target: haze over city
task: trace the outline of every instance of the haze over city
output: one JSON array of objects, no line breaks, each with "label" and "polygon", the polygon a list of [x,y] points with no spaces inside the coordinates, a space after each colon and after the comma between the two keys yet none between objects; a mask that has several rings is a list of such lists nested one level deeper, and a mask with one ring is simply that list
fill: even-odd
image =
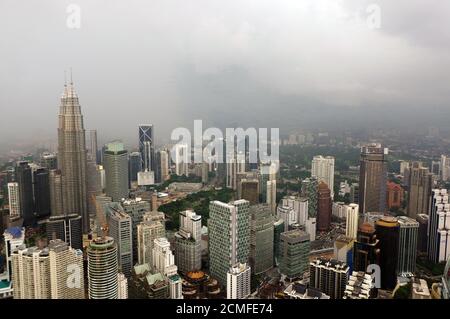
[{"label": "haze over city", "polygon": [[64,71],[73,70],[73,77],[85,119],[85,127],[97,129],[101,142],[119,138],[135,146],[136,125],[142,122],[154,123],[158,140],[167,140],[172,129],[179,126],[191,127],[194,119],[202,119],[208,126],[229,127],[280,127],[282,134],[294,128],[328,127],[333,128],[434,126],[445,125],[449,110],[448,84],[450,79],[449,41],[450,37],[449,2],[431,1],[424,5],[422,1],[376,1],[381,9],[379,29],[367,26],[369,1],[268,1],[150,1],[76,1],[81,9],[81,28],[68,29],[66,8],[72,1],[23,1],[5,0],[0,3],[0,33],[3,45],[0,55],[0,104],[2,112],[0,131],[0,145],[33,140],[56,141],[57,114],[64,82]]}]

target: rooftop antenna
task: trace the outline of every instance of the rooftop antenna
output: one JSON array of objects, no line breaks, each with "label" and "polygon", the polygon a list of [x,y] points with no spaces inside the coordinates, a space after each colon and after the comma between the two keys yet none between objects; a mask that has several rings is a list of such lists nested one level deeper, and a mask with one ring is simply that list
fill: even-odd
[{"label": "rooftop antenna", "polygon": [[64,71],[64,86],[66,87],[67,86],[66,71],[65,69]]}]

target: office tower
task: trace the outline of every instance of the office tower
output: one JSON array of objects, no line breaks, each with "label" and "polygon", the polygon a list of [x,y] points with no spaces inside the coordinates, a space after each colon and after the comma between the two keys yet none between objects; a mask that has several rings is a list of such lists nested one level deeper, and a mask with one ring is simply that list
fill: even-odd
[{"label": "office tower", "polygon": [[310,238],[309,234],[299,229],[295,229],[287,232],[283,232],[280,237],[280,263],[279,267],[281,273],[291,280],[297,278],[302,277],[303,275],[308,269],[309,254],[311,250],[310,242],[309,238]]},{"label": "office tower", "polygon": [[318,187],[317,222],[317,227],[318,231],[328,231],[330,227],[331,221],[331,215],[332,205],[331,192],[328,186],[323,182],[321,182]]},{"label": "office tower", "polygon": [[294,210],[294,217],[289,221],[289,225],[292,225],[293,223],[297,223],[300,225],[305,225],[306,221],[308,218],[308,199],[304,197],[292,196],[285,196],[281,201],[280,205],[283,207],[288,207]]},{"label": "office tower", "polygon": [[209,179],[209,167],[208,163],[204,162],[200,164],[201,166],[201,174],[202,182],[203,184],[207,184]]},{"label": "office tower", "polygon": [[20,191],[19,184],[16,182],[12,182],[7,184],[8,189],[9,209],[10,218],[13,220],[21,217],[20,195]]},{"label": "office tower", "polygon": [[119,201],[123,198],[128,198],[128,152],[124,148],[123,143],[117,141],[108,144],[104,154],[104,165],[106,177],[106,195],[111,197],[113,201]]},{"label": "office tower", "polygon": [[154,185],[155,183],[155,176],[154,171],[145,171],[141,172],[138,172],[138,186],[147,186]]},{"label": "office tower", "polygon": [[138,132],[139,140],[139,151],[141,154],[142,171],[155,171],[155,156],[154,152],[155,150],[154,129],[152,124],[140,124],[139,127],[139,134]]},{"label": "office tower", "polygon": [[343,202],[333,202],[332,205],[332,215],[340,219],[345,219],[346,217],[347,205]]},{"label": "office tower", "polygon": [[34,210],[37,218],[46,217],[50,215],[51,208],[50,197],[49,172],[48,169],[40,168],[35,170],[33,174],[33,181],[34,203]]},{"label": "office tower", "polygon": [[49,179],[50,201],[50,210],[52,216],[60,216],[64,214],[63,205],[62,177],[60,170],[50,170],[49,175]]},{"label": "office tower", "polygon": [[400,161],[400,175],[405,176],[405,172],[410,168],[411,163],[407,161]]},{"label": "office tower", "polygon": [[89,159],[87,162],[87,183],[88,205],[88,210],[89,216],[95,216],[96,212],[95,202],[91,199],[102,194],[101,177],[101,173],[98,165],[93,160]]},{"label": "office tower", "polygon": [[311,218],[313,217],[309,218],[308,218],[305,223],[305,228],[306,232],[310,235],[310,242],[315,241],[316,235],[316,218]]},{"label": "office tower", "polygon": [[88,266],[88,293],[89,299],[118,299],[118,282],[117,278],[118,270],[117,246],[112,237],[99,237],[92,240],[87,248]]},{"label": "office tower", "polygon": [[317,217],[318,189],[318,182],[316,178],[307,178],[301,181],[301,191],[300,196],[308,198],[308,213],[309,217]]},{"label": "office tower", "polygon": [[386,192],[387,209],[391,210],[392,209],[398,209],[402,207],[404,195],[404,191],[402,187],[400,185],[393,182],[389,182],[387,183]]},{"label": "office tower", "polygon": [[237,158],[229,158],[226,164],[226,187],[231,188],[229,189],[237,190],[237,169],[238,165],[236,159]]},{"label": "office tower", "polygon": [[359,208],[358,204],[348,204],[350,205],[345,205],[346,227],[346,236],[355,239],[357,238],[358,227],[359,213]]},{"label": "office tower", "polygon": [[428,230],[428,243],[427,247],[429,260],[435,263],[446,261],[450,255],[450,206],[448,193],[446,189],[433,189],[430,200],[430,204]]},{"label": "office tower", "polygon": [[249,261],[253,273],[257,275],[267,271],[273,267],[274,253],[274,232],[273,217],[269,208],[268,205],[261,204],[259,205],[250,206],[250,256]]},{"label": "office tower", "polygon": [[277,205],[276,196],[277,192],[276,185],[276,180],[270,180],[272,181],[267,181],[267,183],[266,190],[267,188],[266,202],[269,206],[272,213],[275,214]]},{"label": "office tower", "polygon": [[361,147],[360,168],[360,172],[359,183],[360,187],[359,194],[359,205],[362,213],[373,212],[384,212],[386,209],[386,195],[387,173],[387,161],[386,157],[388,153],[388,148],[381,148],[381,144],[374,143]]},{"label": "office tower", "polygon": [[157,151],[155,154],[155,167],[154,174],[155,184],[159,184],[162,183],[162,177],[161,168],[162,170],[161,163],[161,151]]},{"label": "office tower", "polygon": [[433,177],[438,179],[440,178],[440,174],[439,176],[441,170],[440,167],[440,160],[438,161],[432,161],[431,164],[431,169],[430,171],[433,175]]},{"label": "office tower", "polygon": [[173,160],[175,163],[175,174],[179,176],[183,175],[188,176],[189,174],[189,170],[188,165],[190,162],[190,154],[187,152],[189,151],[187,145],[183,144],[176,144],[174,147],[174,152],[175,152]]},{"label": "office tower", "polygon": [[344,294],[349,277],[349,266],[345,263],[336,260],[330,259],[319,258],[310,263],[310,287],[317,289],[326,294],[332,299],[343,299]]},{"label": "office tower", "polygon": [[181,277],[177,274],[175,274],[168,277],[169,289],[169,298],[172,299],[182,299],[184,298],[182,292],[182,282]]},{"label": "office tower", "polygon": [[417,247],[418,253],[427,253],[428,232],[428,228],[429,216],[425,214],[418,214],[416,219],[419,224],[417,243]]},{"label": "office tower", "polygon": [[83,254],[82,250],[70,248],[67,243],[59,239],[55,240],[51,240],[48,246],[49,247],[51,295],[51,299],[84,299],[85,297],[84,277],[83,264]]},{"label": "office tower", "polygon": [[354,244],[353,261],[353,270],[366,272],[369,265],[374,264],[380,265],[380,244],[379,240],[376,235],[374,226],[368,223],[364,223],[358,228],[357,238]]},{"label": "office tower", "polygon": [[141,153],[137,152],[131,152],[129,155],[129,180],[130,184],[133,182],[137,182],[138,176],[138,172],[142,171]]},{"label": "office tower", "polygon": [[48,250],[47,248],[42,250],[35,247],[27,248],[23,245],[12,251],[12,281],[14,286],[13,295],[14,299],[50,299],[51,295],[50,272],[50,266]]},{"label": "office tower", "polygon": [[334,171],[335,161],[334,157],[330,156],[325,156],[319,155],[313,157],[312,163],[311,176],[317,178],[318,182],[322,182],[326,183],[329,188],[331,192],[331,196],[334,197]]},{"label": "office tower", "polygon": [[429,172],[428,168],[422,166],[421,162],[414,162],[409,170],[409,180],[408,205],[407,210],[408,216],[412,218],[416,218],[418,214],[429,213],[429,200],[431,192],[433,185],[433,174]]},{"label": "office tower", "polygon": [[441,181],[448,181],[450,178],[450,157],[445,155],[441,155],[440,164],[440,177]]},{"label": "office tower", "polygon": [[18,183],[19,187],[20,200],[21,216],[24,221],[24,226],[29,226],[33,225],[35,220],[34,213],[33,193],[32,176],[32,170],[28,163],[29,162],[18,162],[16,166],[16,179]]},{"label": "office tower", "polygon": [[350,276],[347,284],[345,289],[343,299],[369,299],[374,297],[375,291],[374,286],[371,275],[365,272],[360,271],[360,272],[353,271]]},{"label": "office tower", "polygon": [[375,223],[376,235],[380,242],[380,263],[379,263],[381,270],[381,289],[391,290],[397,285],[397,267],[399,255],[399,231],[400,227],[397,218],[386,216],[380,219]]},{"label": "office tower", "polygon": [[239,200],[228,204],[217,201],[210,202],[210,213],[208,222],[209,242],[210,270],[211,276],[219,281],[222,285],[226,285],[227,273],[232,266],[239,262],[246,263],[249,257],[250,243],[250,221],[249,202],[245,200]]},{"label": "office tower", "polygon": [[87,157],[88,161],[91,161],[97,164],[97,155],[98,151],[97,138],[97,131],[95,130],[87,130],[89,138],[88,143],[86,143],[87,151]]},{"label": "office tower", "polygon": [[150,203],[141,199],[139,197],[132,199],[122,199],[121,204],[123,211],[131,217],[132,227],[132,237],[133,259],[133,264],[137,263],[138,257],[138,243],[137,228],[138,224],[143,221],[143,217],[145,213],[150,212]]},{"label": "office tower", "polygon": [[24,244],[25,240],[25,228],[15,227],[10,227],[5,230],[3,234],[4,239],[5,259],[5,265],[6,280],[10,282],[12,281],[13,268],[12,267],[12,252]]},{"label": "office tower", "polygon": [[129,292],[129,299],[166,299],[170,297],[169,290],[169,284],[166,278],[163,274],[159,273],[153,274],[150,268],[151,268],[149,264],[145,263],[145,264],[134,265],[132,275],[130,279]]},{"label": "office tower", "polygon": [[285,229],[284,220],[280,218],[275,218],[273,225],[274,227],[274,246],[273,244],[274,251],[273,256],[274,254],[274,265],[278,266],[280,261],[281,255],[280,242],[281,244],[281,234],[286,231]]},{"label": "office tower", "polygon": [[277,208],[277,212],[276,217],[282,220],[283,220],[284,230],[282,231],[287,231],[292,227],[290,226],[298,224],[297,216],[298,218],[298,216],[293,208],[288,206],[283,206],[279,205]]},{"label": "office tower", "polygon": [[419,224],[416,220],[405,216],[401,216],[397,218],[400,225],[399,234],[399,243],[398,256],[397,273],[399,276],[406,277],[411,277],[414,275],[416,267],[417,248],[417,244]]},{"label": "office tower", "polygon": [[57,155],[53,153],[45,152],[41,154],[40,162],[40,166],[49,170],[57,169]]},{"label": "office tower", "polygon": [[70,246],[75,249],[82,249],[82,218],[77,214],[68,214],[70,215],[55,216],[51,216],[47,219],[39,222],[44,228],[48,238],[51,239],[60,239],[66,242]]},{"label": "office tower", "polygon": [[353,268],[353,253],[354,243],[355,239],[353,238],[342,235],[339,235],[339,236],[334,243],[334,259],[344,262],[349,266],[350,270],[351,272]]},{"label": "office tower", "polygon": [[166,236],[164,221],[164,213],[162,216],[157,214],[151,213],[146,213],[143,218],[143,221],[137,225],[138,256],[138,263],[141,264],[145,263],[152,264],[152,254],[154,243],[155,238],[165,237]]},{"label": "office tower", "polygon": [[249,296],[251,292],[251,267],[244,263],[238,263],[233,265],[227,273],[227,299],[243,299]]},{"label": "office tower", "polygon": [[267,182],[270,181],[276,181],[277,175],[277,170],[278,164],[275,162],[262,162],[264,163],[260,163],[259,171],[260,183],[260,188],[261,200],[263,203],[267,203]]},{"label": "office tower", "polygon": [[118,287],[118,298],[116,299],[128,299],[128,281],[126,276],[122,273],[118,273],[117,275]]},{"label": "office tower", "polygon": [[260,187],[260,178],[259,173],[256,169],[255,171],[249,171],[251,172],[239,173],[237,175],[237,195],[238,199],[245,199],[250,201],[250,205],[253,205],[259,203]]},{"label": "office tower", "polygon": [[180,212],[180,224],[179,231],[175,233],[175,262],[180,272],[186,273],[190,271],[196,271],[201,269],[201,255],[202,251],[201,244],[201,216],[196,214],[193,210],[190,210]]},{"label": "office tower", "polygon": [[160,163],[160,174],[161,182],[163,182],[169,179],[170,178],[169,169],[169,155],[167,151],[166,150],[162,150],[159,152],[160,156],[159,155]]},{"label": "office tower", "polygon": [[83,228],[83,233],[87,234],[90,229],[90,222],[87,209],[87,189],[86,172],[87,152],[85,142],[85,132],[83,124],[83,117],[78,97],[71,82],[68,86],[64,85],[64,91],[61,100],[59,116],[58,137],[58,167],[61,171],[63,201],[63,210],[64,214],[71,214],[75,213],[82,216]]},{"label": "office tower", "polygon": [[350,191],[350,202],[355,203],[359,203],[359,184],[357,183],[352,183]]},{"label": "office tower", "polygon": [[120,204],[116,202],[106,203],[103,207],[109,228],[109,234],[115,241],[117,248],[118,267],[127,278],[131,275],[131,270],[133,265],[132,234],[132,221],[130,216],[126,214]]}]

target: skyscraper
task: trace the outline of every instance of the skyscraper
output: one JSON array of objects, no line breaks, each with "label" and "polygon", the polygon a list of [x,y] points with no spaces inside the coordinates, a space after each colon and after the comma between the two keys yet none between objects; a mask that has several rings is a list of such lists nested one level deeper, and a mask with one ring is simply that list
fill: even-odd
[{"label": "skyscraper", "polygon": [[13,220],[21,217],[20,198],[20,191],[19,184],[16,182],[12,182],[7,184],[8,189],[9,209],[10,218]]},{"label": "skyscraper", "polygon": [[399,216],[398,221],[400,225],[399,234],[399,255],[397,269],[397,275],[404,277],[411,277],[414,275],[416,267],[417,246],[419,223],[415,220],[411,218],[404,216]]},{"label": "skyscraper", "polygon": [[82,218],[77,214],[67,214],[69,215],[51,216],[47,219],[40,221],[39,224],[42,225],[49,239],[60,239],[66,242],[70,246],[75,249],[83,249],[82,242]]},{"label": "skyscraper", "polygon": [[89,299],[118,299],[118,269],[117,246],[112,237],[99,237],[91,241],[87,249],[88,263],[88,291]]},{"label": "skyscraper", "polygon": [[315,288],[328,295],[332,299],[342,299],[343,297],[350,274],[349,266],[345,263],[336,260],[320,258],[310,263],[310,287]]},{"label": "skyscraper", "polygon": [[128,152],[124,148],[123,143],[117,141],[107,144],[107,148],[104,153],[104,165],[106,177],[106,195],[111,197],[113,201],[119,201],[123,198],[127,198],[129,193],[128,184]]},{"label": "skyscraper", "polygon": [[381,271],[381,289],[393,290],[397,283],[397,267],[399,255],[399,234],[400,226],[397,219],[393,217],[385,216],[375,222],[376,235],[380,242],[380,263],[379,263]]},{"label": "skyscraper", "polygon": [[160,214],[152,212],[145,214],[141,223],[137,225],[138,256],[138,263],[141,264],[147,263],[152,265],[152,256],[154,244],[154,240],[157,238],[164,237],[166,236],[164,221],[164,214]]},{"label": "skyscraper", "polygon": [[245,298],[249,296],[251,292],[251,268],[245,263],[238,263],[235,265],[233,265],[227,273],[227,299],[241,299]]},{"label": "skyscraper", "polygon": [[159,155],[160,163],[160,174],[161,182],[163,182],[169,179],[170,178],[169,169],[169,155],[167,151],[165,150],[161,150],[160,152],[159,150],[160,157]]},{"label": "skyscraper", "polygon": [[40,163],[41,166],[48,169],[49,170],[57,169],[57,158],[56,154],[47,152],[45,152],[41,154]]},{"label": "skyscraper", "polygon": [[357,238],[358,226],[359,215],[358,212],[358,204],[348,204],[350,205],[345,205],[346,215],[346,236],[355,239]]},{"label": "skyscraper", "polygon": [[364,223],[358,228],[357,238],[354,244],[353,259],[353,270],[358,271],[366,272],[369,265],[374,264],[379,265],[380,261],[380,244],[379,240],[376,235],[374,226],[368,223]]},{"label": "skyscraper", "polygon": [[51,206],[50,199],[49,171],[45,168],[40,168],[35,170],[33,174],[34,208],[37,218],[41,218],[46,217],[50,215]]},{"label": "skyscraper", "polygon": [[410,168],[408,169],[409,173],[409,179],[408,183],[409,187],[408,198],[408,208],[407,210],[408,216],[415,219],[418,214],[429,213],[429,200],[431,192],[433,185],[433,174],[429,172],[428,168],[422,166],[421,162],[414,162]]},{"label": "skyscraper", "polygon": [[317,205],[318,201],[317,197],[318,193],[318,182],[316,178],[307,178],[301,181],[301,196],[304,197],[308,198],[308,213],[309,217],[317,217]]},{"label": "skyscraper", "polygon": [[129,180],[130,184],[133,182],[137,182],[138,178],[138,174],[142,169],[141,153],[139,152],[131,152],[129,155]]},{"label": "skyscraper", "polygon": [[430,206],[428,228],[428,259],[435,263],[446,261],[450,256],[450,206],[448,193],[446,189],[433,189],[430,201]]},{"label": "skyscraper", "polygon": [[141,166],[143,171],[155,171],[155,153],[154,155],[155,148],[154,133],[154,129],[152,124],[139,124],[139,130],[138,134],[139,138],[139,151],[141,154]]},{"label": "skyscraper", "polygon": [[35,221],[34,212],[33,192],[32,177],[32,170],[27,161],[17,162],[16,169],[16,179],[18,183],[19,187],[20,200],[21,216],[24,221],[24,226],[29,226],[33,225]]},{"label": "skyscraper", "polygon": [[314,156],[312,161],[311,176],[317,178],[318,182],[323,182],[327,184],[330,189],[332,198],[334,195],[334,171],[335,161],[334,157],[330,156],[326,156],[318,155],[319,156]]},{"label": "skyscraper", "polygon": [[386,196],[387,174],[387,163],[386,156],[388,153],[388,148],[382,148],[381,144],[374,143],[361,147],[359,189],[359,205],[361,213],[374,212],[384,212],[386,209]]},{"label": "skyscraper", "polygon": [[249,202],[245,200],[239,200],[228,204],[218,201],[212,201],[210,204],[210,217],[208,221],[209,241],[210,271],[212,277],[218,279],[222,285],[226,285],[227,279],[227,273],[232,266],[239,262],[244,264],[248,261],[250,246],[250,223]]},{"label": "skyscraper", "polygon": [[252,271],[255,274],[264,273],[273,267],[274,253],[274,232],[273,217],[269,208],[268,205],[261,204],[250,206],[250,257],[249,259]]},{"label": "skyscraper", "polygon": [[189,174],[189,164],[191,159],[190,158],[188,151],[188,146],[184,144],[176,144],[174,147],[174,152],[175,152],[173,160],[175,163],[175,174],[179,176],[183,175],[188,176]]},{"label": "skyscraper", "polygon": [[272,213],[275,214],[277,205],[276,197],[277,191],[276,185],[276,180],[269,180],[271,181],[267,181],[267,185],[266,187],[267,193],[266,198],[266,202],[269,206]]},{"label": "skyscraper", "polygon": [[290,231],[282,233],[280,237],[280,272],[288,278],[292,279],[304,276],[303,275],[308,269],[309,254],[311,249],[309,240],[310,238],[309,234],[299,229],[295,229]]},{"label": "skyscraper", "polygon": [[70,214],[75,213],[82,216],[83,226],[83,233],[88,233],[90,229],[90,222],[87,209],[87,193],[86,170],[87,154],[85,142],[85,132],[83,122],[83,117],[78,97],[71,82],[68,86],[64,85],[64,90],[61,101],[59,116],[58,139],[58,167],[61,171],[63,202],[63,210],[64,214]]},{"label": "skyscraper", "polygon": [[328,186],[324,182],[320,182],[318,189],[318,194],[317,227],[318,231],[326,231],[330,228],[331,220],[332,201],[331,196],[331,192]]},{"label": "skyscraper", "polygon": [[196,214],[193,210],[190,210],[180,212],[180,226],[179,230],[175,235],[175,262],[180,272],[186,273],[189,271],[201,270],[201,216]]}]

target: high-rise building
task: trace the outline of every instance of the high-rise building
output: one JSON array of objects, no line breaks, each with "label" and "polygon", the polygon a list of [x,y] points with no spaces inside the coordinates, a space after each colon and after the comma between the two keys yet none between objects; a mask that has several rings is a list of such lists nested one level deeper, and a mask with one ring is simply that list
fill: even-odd
[{"label": "high-rise building", "polygon": [[91,241],[87,249],[88,265],[88,291],[89,299],[118,299],[118,269],[117,246],[112,237],[99,237]]},{"label": "high-rise building", "polygon": [[228,204],[218,201],[212,201],[210,204],[210,217],[208,221],[209,243],[210,269],[211,276],[219,281],[222,285],[226,285],[227,273],[232,266],[239,262],[244,264],[248,261],[250,246],[250,221],[249,202],[245,200],[239,200]]},{"label": "high-rise building", "polygon": [[137,182],[138,176],[138,172],[142,171],[142,167],[141,154],[140,152],[131,152],[129,155],[129,181],[130,183],[135,182]]},{"label": "high-rise building", "polygon": [[323,182],[321,182],[318,187],[317,220],[317,227],[318,231],[325,231],[329,230],[331,223],[331,217],[332,205],[331,192],[328,186]]},{"label": "high-rise building", "polygon": [[28,162],[22,161],[24,162],[18,162],[16,168],[16,179],[18,183],[19,187],[20,200],[21,216],[23,218],[25,226],[31,226],[35,223],[34,210],[33,194],[32,175],[32,170]]},{"label": "high-rise building", "polygon": [[346,236],[355,239],[357,238],[358,227],[359,215],[359,208],[358,204],[348,204],[350,205],[345,205],[346,227]]},{"label": "high-rise building", "polygon": [[428,228],[428,259],[435,263],[446,261],[450,256],[450,206],[448,193],[446,189],[433,189],[430,201],[429,219]]},{"label": "high-rise building", "polygon": [[330,259],[319,258],[310,263],[310,287],[317,289],[326,294],[332,299],[343,299],[349,277],[349,266],[345,263],[336,260]]},{"label": "high-rise building", "polygon": [[256,205],[250,206],[250,256],[249,261],[253,273],[257,275],[267,271],[273,267],[274,251],[274,232],[273,217],[269,208],[268,205],[260,204]]},{"label": "high-rise building", "polygon": [[375,222],[376,235],[380,242],[380,261],[379,265],[381,270],[381,289],[393,290],[397,283],[397,268],[399,256],[399,234],[400,226],[397,218],[386,216]]},{"label": "high-rise building", "polygon": [[318,182],[316,178],[307,178],[301,181],[301,196],[304,197],[308,198],[308,216],[311,217],[317,217],[318,189]]},{"label": "high-rise building", "polygon": [[273,244],[274,250],[274,254],[273,252],[274,257],[273,264],[277,266],[279,265],[281,256],[281,250],[280,246],[281,240],[281,234],[286,231],[285,229],[284,220],[280,218],[275,218],[273,225],[274,227],[274,246]]},{"label": "high-rise building", "polygon": [[409,179],[408,184],[409,188],[408,197],[408,205],[407,210],[408,216],[412,218],[416,218],[418,214],[427,214],[429,211],[429,199],[431,195],[431,191],[433,186],[433,174],[429,172],[428,168],[422,166],[421,162],[414,162],[410,168],[408,169],[409,173]]},{"label": "high-rise building", "polygon": [[49,216],[51,211],[50,194],[49,175],[49,171],[45,168],[39,168],[33,172],[33,182],[34,204],[34,208],[35,214],[37,218],[41,218]]},{"label": "high-rise building", "polygon": [[144,214],[151,211],[150,207],[150,203],[141,199],[143,198],[138,197],[133,199],[125,199],[121,201],[121,205],[123,209],[123,211],[131,217],[132,227],[132,236],[133,258],[133,265],[138,261],[138,244],[137,227],[143,220]]},{"label": "high-rise building", "polygon": [[311,176],[317,178],[318,182],[322,182],[326,183],[329,188],[331,192],[331,196],[334,197],[334,171],[335,161],[334,157],[330,156],[325,156],[319,155],[313,157],[312,163]]},{"label": "high-rise building", "polygon": [[369,299],[374,297],[375,291],[373,282],[371,275],[365,272],[360,271],[360,272],[353,271],[350,276],[347,284],[345,289],[343,299]]},{"label": "high-rise building", "polygon": [[7,281],[12,282],[12,275],[13,271],[12,264],[12,252],[24,244],[25,238],[25,228],[15,227],[10,227],[5,230],[3,234],[4,239],[5,255],[5,271],[6,275],[5,277]]},{"label": "high-rise building", "polygon": [[260,180],[257,172],[247,172],[245,173],[241,173],[237,174],[237,193],[238,199],[244,199],[249,201],[251,206],[259,203],[260,184]]},{"label": "high-rise building", "polygon": [[297,218],[298,216],[295,211],[293,207],[279,205],[277,208],[277,212],[276,216],[280,219],[283,220],[284,230],[282,231],[287,231],[292,227],[290,226],[294,225],[298,224],[298,220]]},{"label": "high-rise building", "polygon": [[84,299],[85,295],[83,263],[83,251],[69,247],[67,243],[59,239],[56,240],[51,240],[48,247],[49,248],[50,270],[51,294],[51,299]]},{"label": "high-rise building", "polygon": [[270,180],[272,181],[267,181],[267,183],[266,190],[267,188],[266,202],[269,206],[272,213],[275,214],[277,205],[276,197],[277,191],[276,184],[276,180]]},{"label": "high-rise building", "polygon": [[138,253],[138,263],[141,264],[147,263],[151,265],[152,263],[152,255],[154,244],[154,240],[158,238],[166,236],[164,221],[164,214],[161,215],[157,213],[151,212],[145,214],[141,223],[137,225],[137,231]]},{"label": "high-rise building", "polygon": [[169,155],[167,151],[165,150],[161,150],[160,152],[159,150],[160,169],[160,177],[162,183],[170,178],[169,169]]},{"label": "high-rise building", "polygon": [[23,245],[12,251],[12,281],[14,286],[13,295],[14,299],[51,299],[50,267],[49,253],[47,248],[42,250],[35,247],[27,248]]},{"label": "high-rise building", "polygon": [[359,184],[357,183],[352,183],[350,189],[350,202],[355,203],[359,203]]},{"label": "high-rise building", "polygon": [[57,169],[57,155],[53,153],[45,152],[41,154],[40,162],[40,166],[49,170]]},{"label": "high-rise building", "polygon": [[55,216],[51,216],[47,219],[39,222],[43,227],[49,239],[60,239],[66,242],[70,246],[75,249],[83,249],[82,240],[82,218],[77,214],[68,214],[70,215]]},{"label": "high-rise building", "polygon": [[316,218],[313,218],[311,217],[306,220],[305,227],[306,232],[310,235],[310,240],[311,242],[315,241],[316,237]]},{"label": "high-rise building", "polygon": [[417,247],[418,253],[427,253],[428,233],[428,228],[429,216],[426,214],[418,214],[416,219],[419,224],[417,243]]},{"label": "high-rise building", "polygon": [[190,156],[188,148],[189,147],[185,144],[176,144],[174,147],[174,152],[175,152],[173,160],[175,163],[175,174],[179,176],[183,175],[188,176],[189,174],[189,170]]},{"label": "high-rise building", "polygon": [[107,148],[104,153],[104,165],[106,176],[106,195],[111,197],[113,201],[119,201],[123,198],[128,198],[129,189],[128,188],[128,152],[124,148],[123,143],[117,141],[107,144]]},{"label": "high-rise building", "polygon": [[13,220],[21,217],[20,195],[20,191],[19,184],[16,182],[11,182],[7,184],[8,189],[9,209],[9,214],[11,219]]},{"label": "high-rise building", "polygon": [[95,202],[91,199],[102,194],[102,190],[101,173],[100,166],[96,163],[95,159],[91,157],[88,152],[87,171],[87,183],[88,205],[88,212],[90,216],[95,216],[96,212]]},{"label": "high-rise building", "polygon": [[388,153],[388,148],[382,148],[381,144],[374,143],[362,147],[361,150],[360,169],[359,188],[359,205],[361,213],[374,212],[384,212],[386,209],[386,196],[387,174],[387,163],[386,156]]},{"label": "high-rise building", "polygon": [[144,171],[155,171],[155,147],[154,132],[154,128],[152,124],[139,124],[139,134],[138,132],[139,139],[139,152],[141,153],[142,169]]},{"label": "high-rise building", "polygon": [[109,226],[109,234],[114,240],[117,246],[117,255],[119,268],[123,274],[127,277],[131,276],[131,271],[133,264],[132,235],[132,221],[130,216],[125,213],[121,205],[115,201],[104,205],[105,216]]},{"label": "high-rise building", "polygon": [[62,183],[62,179],[61,170],[54,169],[49,171],[49,177],[50,201],[50,208],[52,216],[60,216],[64,214],[63,199]]},{"label": "high-rise building", "polygon": [[118,298],[116,299],[128,299],[128,281],[126,276],[122,273],[118,273],[117,275],[118,285]]},{"label": "high-rise building", "polygon": [[353,268],[353,251],[355,239],[353,238],[342,235],[340,235],[336,240],[334,244],[334,259],[344,262],[349,266],[350,270],[351,272]]},{"label": "high-rise building", "polygon": [[357,238],[354,244],[353,259],[353,270],[358,271],[366,272],[369,265],[373,264],[380,265],[380,244],[379,240],[376,235],[374,226],[368,223],[364,223],[358,228]]},{"label": "high-rise building", "polygon": [[83,233],[88,233],[90,229],[90,222],[87,209],[87,187],[86,174],[87,152],[85,142],[85,131],[83,123],[83,117],[78,97],[72,82],[68,85],[65,85],[63,94],[61,98],[61,102],[59,116],[58,139],[58,167],[61,171],[63,201],[63,210],[64,214],[70,214],[75,213],[82,216],[83,226]]},{"label": "high-rise building", "polygon": [[201,270],[201,255],[202,251],[201,244],[201,216],[196,214],[195,211],[190,210],[180,212],[180,226],[179,230],[175,235],[175,262],[180,272],[186,273],[192,271]]},{"label": "high-rise building", "polygon": [[450,178],[450,157],[445,155],[441,155],[440,164],[440,177],[441,181],[448,181]]},{"label": "high-rise building", "polygon": [[280,264],[279,266],[281,274],[285,275],[288,279],[294,279],[302,276],[308,270],[309,254],[311,249],[310,244],[310,235],[299,229],[295,229],[290,231],[282,233],[280,237]]},{"label": "high-rise building", "polygon": [[306,221],[308,218],[308,199],[304,197],[292,196],[285,196],[281,201],[281,206],[284,207],[288,207],[294,210],[294,217],[289,221],[289,225],[296,223],[300,225],[305,225]]},{"label": "high-rise building", "polygon": [[417,247],[418,231],[419,227],[419,223],[415,220],[411,218],[404,216],[400,216],[397,218],[400,225],[399,234],[399,242],[397,272],[398,275],[404,277],[411,277],[414,275],[416,267]]},{"label": "high-rise building", "polygon": [[249,296],[251,292],[251,267],[244,263],[238,263],[235,265],[233,265],[227,273],[227,299],[243,299]]},{"label": "high-rise building", "polygon": [[388,209],[397,209],[402,207],[403,203],[404,195],[404,191],[402,187],[400,185],[393,182],[388,182],[387,185],[386,190],[387,188],[386,199],[387,203],[386,204]]}]

